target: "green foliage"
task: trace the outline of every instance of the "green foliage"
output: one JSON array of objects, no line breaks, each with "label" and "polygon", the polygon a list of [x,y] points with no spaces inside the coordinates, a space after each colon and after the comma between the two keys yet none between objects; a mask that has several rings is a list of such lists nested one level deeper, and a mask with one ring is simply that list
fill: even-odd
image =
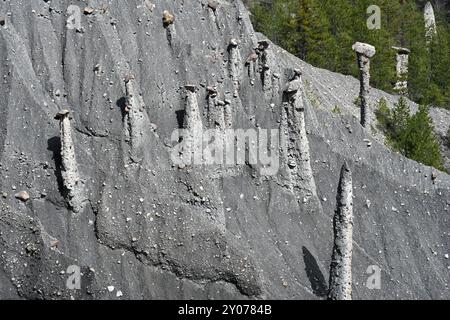
[{"label": "green foliage", "polygon": [[[400,141],[403,137],[402,136],[406,129],[408,125],[410,118],[411,111],[407,101],[404,97],[400,97],[398,101],[395,105],[392,114],[392,122],[391,126],[390,135],[393,141],[396,141],[400,143],[400,147],[402,142]],[[401,147],[397,148],[401,150]]]},{"label": "green foliage", "polygon": [[341,108],[340,110],[339,106],[336,105],[332,110],[333,113],[337,114],[341,114]]},{"label": "green foliage", "polygon": [[443,170],[442,156],[441,156],[439,143],[435,134],[432,120],[428,112],[428,107],[424,106],[420,106],[418,112],[410,118],[406,127],[402,134],[400,147],[403,154],[408,157],[424,164]]},{"label": "green foliage", "polygon": [[263,3],[254,5],[252,11],[253,22],[257,30],[263,33],[273,41],[295,55],[300,55],[299,45],[303,36],[298,31],[297,3],[293,0],[274,0],[272,4],[268,5]]},{"label": "green foliage", "polygon": [[446,136],[447,141],[447,145],[450,149],[450,128],[447,132],[447,138]]},{"label": "green foliage", "polygon": [[378,122],[382,130],[386,132],[386,131],[391,130],[390,126],[391,126],[392,113],[389,107],[385,98],[381,98],[379,102],[378,101],[378,106],[375,112]]},{"label": "green foliage", "polygon": [[[274,0],[270,1],[262,1],[252,7],[254,25],[257,30],[264,33],[275,42],[299,57],[316,66],[340,73],[358,76],[358,71],[355,54],[351,49],[352,44],[357,41],[370,43],[376,47],[377,53],[371,60],[371,86],[393,93],[396,80],[395,59],[395,51],[390,47],[395,46],[408,47],[411,51],[408,76],[409,98],[421,104],[432,105],[450,108],[450,79],[449,75],[450,57],[450,30],[445,13],[435,8],[437,18],[438,34],[428,47],[425,37],[425,27],[423,17],[424,1],[364,0]],[[366,23],[368,16],[366,10],[371,5],[378,5],[381,9],[382,24],[380,29],[368,30]]]},{"label": "green foliage", "polygon": [[358,97],[356,97],[354,101],[353,102],[353,103],[356,108],[360,108],[361,106],[361,99],[358,95]]},{"label": "green foliage", "polygon": [[443,170],[443,164],[438,139],[435,134],[432,120],[428,112],[428,107],[420,105],[419,110],[416,114],[411,116],[409,107],[405,98],[401,97],[391,112],[385,100],[380,100],[376,114],[380,126],[385,133],[389,144],[395,149],[407,157],[427,165]]}]

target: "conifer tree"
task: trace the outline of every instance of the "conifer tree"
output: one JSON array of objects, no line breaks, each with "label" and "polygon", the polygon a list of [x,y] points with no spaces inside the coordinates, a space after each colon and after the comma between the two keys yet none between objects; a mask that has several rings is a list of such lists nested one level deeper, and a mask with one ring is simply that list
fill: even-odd
[{"label": "conifer tree", "polygon": [[402,148],[405,156],[427,165],[443,170],[442,157],[440,151],[440,146],[434,130],[433,122],[429,114],[427,106],[421,105],[417,113],[409,119],[407,127],[402,138]]}]

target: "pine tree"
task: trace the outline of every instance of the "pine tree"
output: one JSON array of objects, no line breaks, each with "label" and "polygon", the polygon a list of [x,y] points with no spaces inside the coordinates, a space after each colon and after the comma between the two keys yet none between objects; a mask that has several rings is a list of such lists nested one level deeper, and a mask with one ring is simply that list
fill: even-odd
[{"label": "pine tree", "polygon": [[382,131],[386,133],[387,132],[392,130],[392,112],[388,105],[386,99],[382,97],[378,103],[377,111],[376,109],[375,113],[378,121],[378,123]]},{"label": "pine tree", "polygon": [[394,106],[394,108],[392,114],[392,121],[395,126],[393,134],[395,137],[399,137],[405,130],[408,124],[410,117],[411,112],[407,101],[404,97],[400,97],[398,101]]},{"label": "pine tree", "polygon": [[438,169],[443,169],[442,157],[440,151],[440,146],[434,130],[433,123],[428,111],[428,107],[421,105],[417,113],[409,119],[408,124],[402,139],[404,155],[412,159],[427,165],[432,166]]},{"label": "pine tree", "polygon": [[411,116],[410,113],[410,109],[406,99],[404,97],[400,97],[386,121],[387,121],[386,128],[386,135],[388,143],[396,150],[402,152],[400,153],[405,154],[404,147],[405,143],[407,126]]},{"label": "pine tree", "polygon": [[357,11],[350,1],[342,1],[324,0],[322,3],[322,9],[327,16],[329,21],[329,30],[331,38],[328,42],[328,46],[327,51],[331,57],[326,68],[336,72],[357,76],[359,71],[355,61],[355,55],[353,51],[349,50],[355,41],[353,34],[354,22]]},{"label": "pine tree", "polygon": [[301,36],[299,46],[300,56],[302,59],[320,67],[326,67],[331,57],[328,49],[332,43],[332,38],[329,31],[330,23],[318,0],[298,0],[298,27],[297,31]]},{"label": "pine tree", "polygon": [[444,27],[438,27],[438,32],[430,46],[430,54],[432,58],[430,65],[431,81],[430,89],[427,93],[426,98],[426,102],[432,105],[444,107],[450,109],[450,78],[449,74],[450,62],[450,49],[448,35]]},{"label": "pine tree", "polygon": [[298,31],[297,2],[297,0],[275,0],[271,3],[257,3],[252,8],[252,18],[256,29],[266,35],[270,39],[291,53],[298,56],[300,55],[299,46],[301,35]]}]

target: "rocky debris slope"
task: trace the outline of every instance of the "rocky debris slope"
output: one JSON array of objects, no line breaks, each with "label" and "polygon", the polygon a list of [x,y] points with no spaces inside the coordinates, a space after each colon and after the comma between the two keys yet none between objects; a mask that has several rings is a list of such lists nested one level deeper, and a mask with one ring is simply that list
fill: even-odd
[{"label": "rocky debris slope", "polygon": [[[325,298],[333,243],[333,219],[340,168],[346,160],[352,172],[354,194],[353,299],[425,298],[448,299],[450,177],[442,172],[432,181],[433,170],[390,151],[359,125],[359,110],[352,105],[359,89],[358,80],[309,66],[255,34],[242,1],[139,1],[99,0],[86,2],[9,0],[0,2],[0,16],[6,19],[0,29],[0,94],[4,97],[0,103],[0,298],[79,299],[256,298],[309,299]],[[175,129],[186,128],[282,129],[291,142],[282,149],[280,168],[276,175],[265,174],[264,168],[253,164],[194,166],[175,165],[171,159],[176,143],[170,139]],[[64,139],[54,115],[64,109],[70,109],[71,139]],[[369,266],[381,267],[381,290],[366,287]],[[80,266],[80,290],[72,290],[66,285],[74,266]],[[75,158],[77,178],[68,182],[67,162],[72,164]],[[81,11],[80,25],[68,29],[67,20]],[[396,98],[372,89],[373,100],[382,94],[392,101]],[[347,110],[340,115],[330,112],[337,104]],[[74,151],[75,157],[64,160],[66,147]],[[30,196],[19,200],[15,195],[24,190]],[[75,182],[77,193],[69,191]]]}]

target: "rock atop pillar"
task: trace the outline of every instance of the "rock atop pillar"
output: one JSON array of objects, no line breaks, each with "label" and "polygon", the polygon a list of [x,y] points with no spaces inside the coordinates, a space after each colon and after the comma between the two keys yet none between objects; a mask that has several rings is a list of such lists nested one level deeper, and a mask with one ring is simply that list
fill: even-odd
[{"label": "rock atop pillar", "polygon": [[361,112],[361,117],[360,122],[363,127],[368,127],[370,124],[370,112],[368,102],[368,97],[370,89],[370,59],[375,55],[376,51],[375,47],[369,44],[357,42],[351,48],[356,52],[357,56],[358,64],[360,72],[360,90]]},{"label": "rock atop pillar", "polygon": [[406,48],[398,47],[392,47],[392,49],[396,50],[397,54],[396,59],[397,57],[396,71],[397,77],[397,81],[394,88],[398,93],[403,95],[407,95],[408,91],[408,80],[407,82],[408,74],[408,67],[410,50]]},{"label": "rock atop pillar", "polygon": [[368,58],[372,58],[376,53],[376,51],[375,47],[369,44],[358,42],[356,42],[352,47],[353,50],[359,54],[363,55]]}]

